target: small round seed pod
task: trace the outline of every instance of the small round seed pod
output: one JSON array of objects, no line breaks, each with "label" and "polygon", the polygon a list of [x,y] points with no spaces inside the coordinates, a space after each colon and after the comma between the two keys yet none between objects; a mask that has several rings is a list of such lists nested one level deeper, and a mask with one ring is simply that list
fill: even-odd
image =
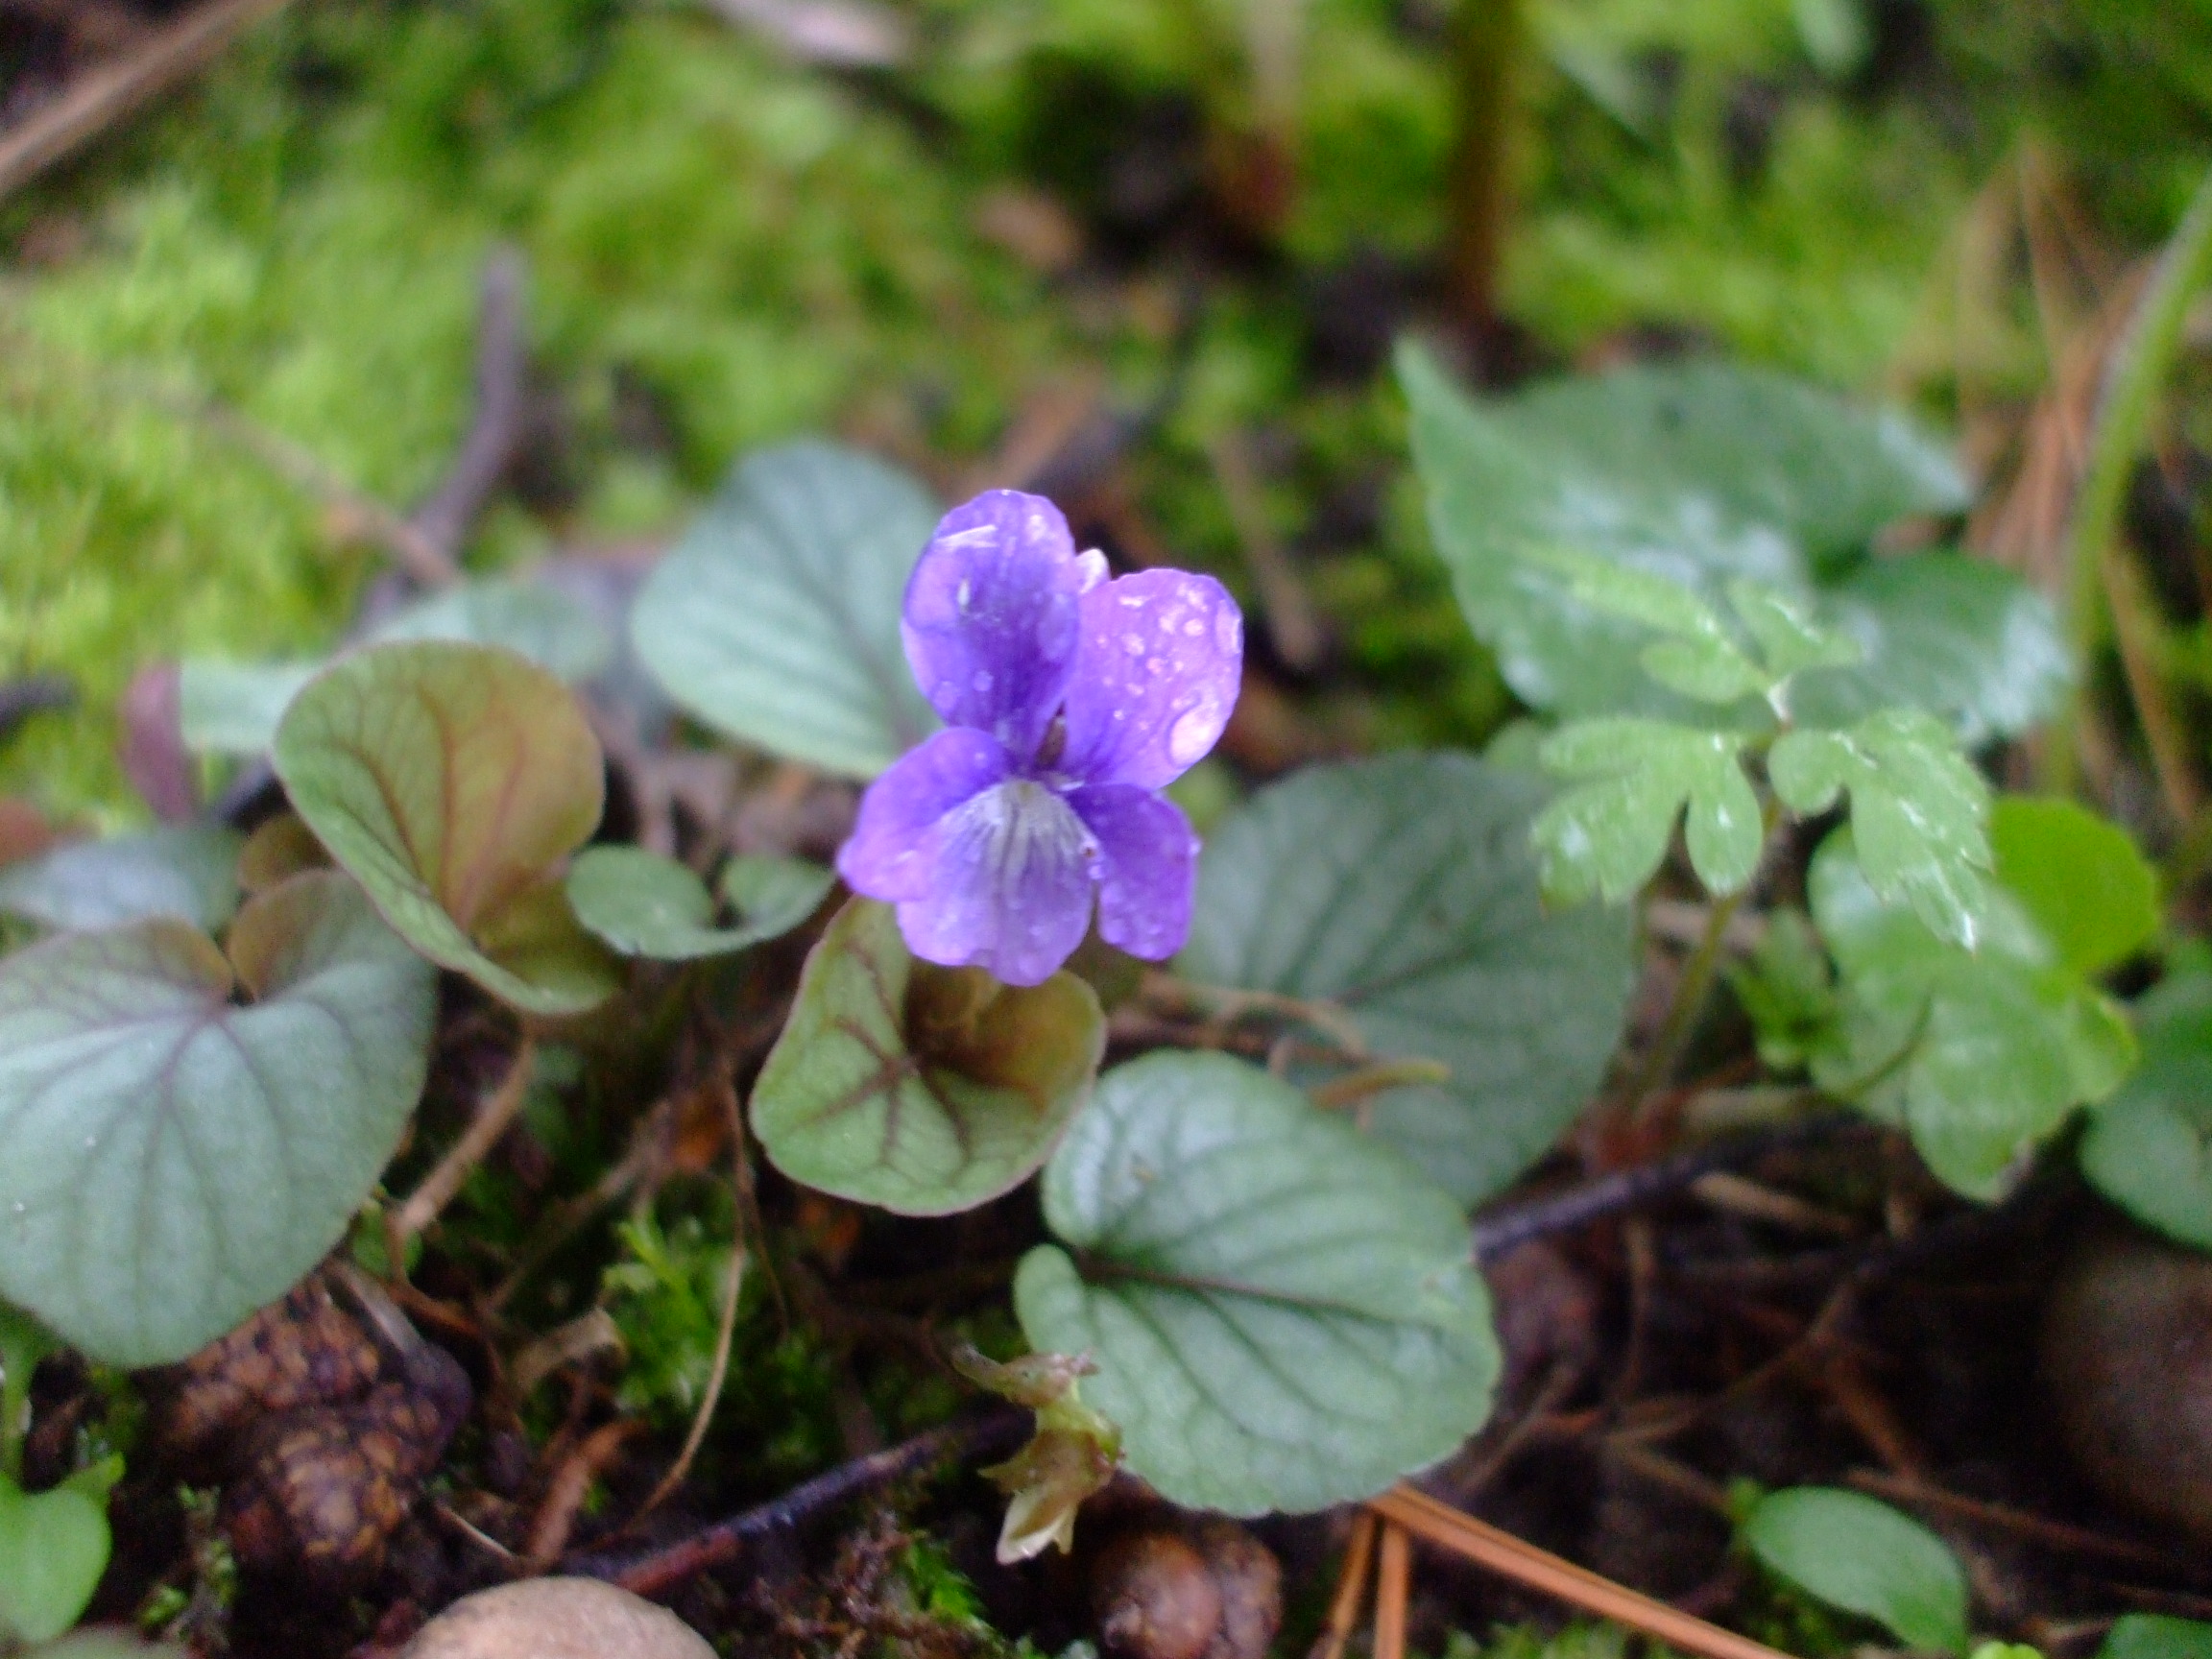
[{"label": "small round seed pod", "polygon": [[1203,1553],[1176,1531],[1144,1528],[1125,1531],[1101,1548],[1091,1571],[1091,1595],[1102,1646],[1118,1659],[1204,1659],[1219,1632],[1223,1609],[1220,1589]]},{"label": "small round seed pod", "polygon": [[1190,1534],[1217,1587],[1221,1610],[1218,1625],[1205,1659],[1265,1659],[1282,1621],[1282,1574],[1276,1556],[1244,1527],[1217,1515],[1196,1521]]},{"label": "small round seed pod", "polygon": [[422,1479],[435,1468],[470,1406],[467,1375],[445,1352],[419,1340],[402,1358],[403,1374],[351,1405],[305,1408],[267,1420],[247,1438],[242,1474],[225,1488],[222,1521],[242,1567],[262,1574],[296,1573],[333,1592],[357,1587],[381,1568],[387,1544],[418,1501]]},{"label": "small round seed pod", "polygon": [[151,1376],[148,1389],[155,1399],[154,1431],[157,1449],[186,1476],[209,1479],[228,1461],[231,1445],[268,1417],[307,1407],[353,1399],[367,1393],[383,1367],[377,1343],[359,1322],[337,1304],[323,1277],[315,1276],[180,1364]]},{"label": "small round seed pod", "polygon": [[2202,1544],[2212,1545],[2212,1260],[2117,1229],[2090,1239],[2062,1269],[2046,1307],[2041,1344],[2043,1374],[2067,1445],[2082,1474],[2112,1503],[2151,1520],[2179,1527]]}]

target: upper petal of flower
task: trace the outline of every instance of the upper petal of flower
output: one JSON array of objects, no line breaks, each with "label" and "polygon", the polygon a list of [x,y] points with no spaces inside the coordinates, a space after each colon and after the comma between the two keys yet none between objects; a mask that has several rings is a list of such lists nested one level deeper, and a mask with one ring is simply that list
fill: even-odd
[{"label": "upper petal of flower", "polygon": [[888,902],[918,898],[930,891],[936,879],[929,834],[948,813],[1011,775],[1011,760],[1000,744],[985,733],[956,727],[933,734],[872,782],[863,795],[854,830],[837,854],[838,873],[856,893]]},{"label": "upper petal of flower", "polygon": [[1046,980],[1077,948],[1087,930],[1092,904],[1094,838],[1065,801],[1045,784],[1016,779],[983,791],[948,813],[932,830],[923,856],[934,874],[927,891],[899,902],[898,915],[903,936],[916,956],[949,966],[980,966],[1009,985],[1031,986]]},{"label": "upper petal of flower", "polygon": [[1067,801],[1094,833],[1096,849],[1094,871],[1099,882],[1099,932],[1106,943],[1147,960],[1165,960],[1181,949],[1189,936],[1200,843],[1184,813],[1173,803],[1133,784],[1105,784],[1075,789]]},{"label": "upper petal of flower", "polygon": [[1092,588],[1080,599],[1081,640],[1066,704],[1067,742],[1056,768],[1090,783],[1122,782],[1155,790],[1173,781],[1214,746],[1235,705],[1240,685],[1243,624],[1238,607],[1220,584],[1209,576],[1157,568],[1127,576]]},{"label": "upper petal of flower", "polygon": [[1103,562],[1095,555],[1077,556],[1063,514],[1045,497],[1011,491],[987,492],[946,516],[911,575],[904,596],[902,636],[909,663],[926,697],[947,724],[987,731],[1022,763],[1033,757],[1067,689],[1079,641],[1078,597],[1103,576]]}]

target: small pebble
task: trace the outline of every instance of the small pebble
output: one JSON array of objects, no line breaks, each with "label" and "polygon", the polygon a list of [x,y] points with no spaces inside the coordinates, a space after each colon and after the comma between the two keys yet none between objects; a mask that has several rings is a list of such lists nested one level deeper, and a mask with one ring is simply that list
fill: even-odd
[{"label": "small pebble", "polygon": [[2068,1447],[2085,1477],[2113,1503],[2148,1520],[2181,1528],[2203,1545],[2212,1545],[2212,1259],[2134,1234],[2114,1232],[2092,1238],[2062,1270],[2046,1310],[2042,1340],[2042,1370]]},{"label": "small pebble", "polygon": [[667,1610],[607,1583],[583,1578],[538,1578],[505,1585],[466,1597],[425,1626],[403,1651],[399,1659],[716,1659],[709,1645]]}]

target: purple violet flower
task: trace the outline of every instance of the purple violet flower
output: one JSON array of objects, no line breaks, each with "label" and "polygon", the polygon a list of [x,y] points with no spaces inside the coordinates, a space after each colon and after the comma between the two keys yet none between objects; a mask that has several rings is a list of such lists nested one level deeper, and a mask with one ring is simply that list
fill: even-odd
[{"label": "purple violet flower", "polygon": [[1214,747],[1239,692],[1243,624],[1236,603],[1213,578],[1164,568],[1108,581],[1102,553],[1076,553],[1064,516],[1045,497],[994,490],[949,513],[921,557],[904,590],[902,641],[918,685],[947,725],[869,785],[837,869],[854,892],[895,904],[903,936],[916,956],[944,965],[983,967],[1010,985],[1033,986],[1052,975],[1084,939],[1096,888],[1102,938],[1136,956],[1163,960],[1182,947],[1189,929],[1199,841],[1182,811],[1159,792]]}]

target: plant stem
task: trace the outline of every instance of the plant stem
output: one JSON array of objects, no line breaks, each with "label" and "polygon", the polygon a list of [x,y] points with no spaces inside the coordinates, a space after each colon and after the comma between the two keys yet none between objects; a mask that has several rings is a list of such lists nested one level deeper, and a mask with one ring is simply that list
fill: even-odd
[{"label": "plant stem", "polygon": [[1751,890],[1748,884],[1712,903],[1704,929],[1685,966],[1661,1027],[1621,1096],[1630,1120],[1640,1120],[1647,1098],[1663,1085],[1676,1065],[1710,994],[1718,971],[1729,924]]},{"label": "plant stem", "polygon": [[2069,574],[2068,621],[2080,676],[2073,717],[2053,732],[2045,753],[2045,785],[2063,793],[2073,789],[2077,769],[2075,731],[2088,695],[2088,660],[2101,633],[2107,547],[2119,534],[2128,480],[2144,444],[2159,394],[2179,346],[2188,301],[2212,272],[2212,173],[2208,173],[2164,252],[2105,372],[2086,464],[2066,538]]},{"label": "plant stem", "polygon": [[1484,328],[1496,318],[1499,276],[1511,209],[1511,139],[1515,123],[1517,72],[1523,46],[1522,0],[1459,0],[1454,52],[1458,129],[1450,178],[1449,277],[1452,305],[1463,323],[1475,329]]}]

